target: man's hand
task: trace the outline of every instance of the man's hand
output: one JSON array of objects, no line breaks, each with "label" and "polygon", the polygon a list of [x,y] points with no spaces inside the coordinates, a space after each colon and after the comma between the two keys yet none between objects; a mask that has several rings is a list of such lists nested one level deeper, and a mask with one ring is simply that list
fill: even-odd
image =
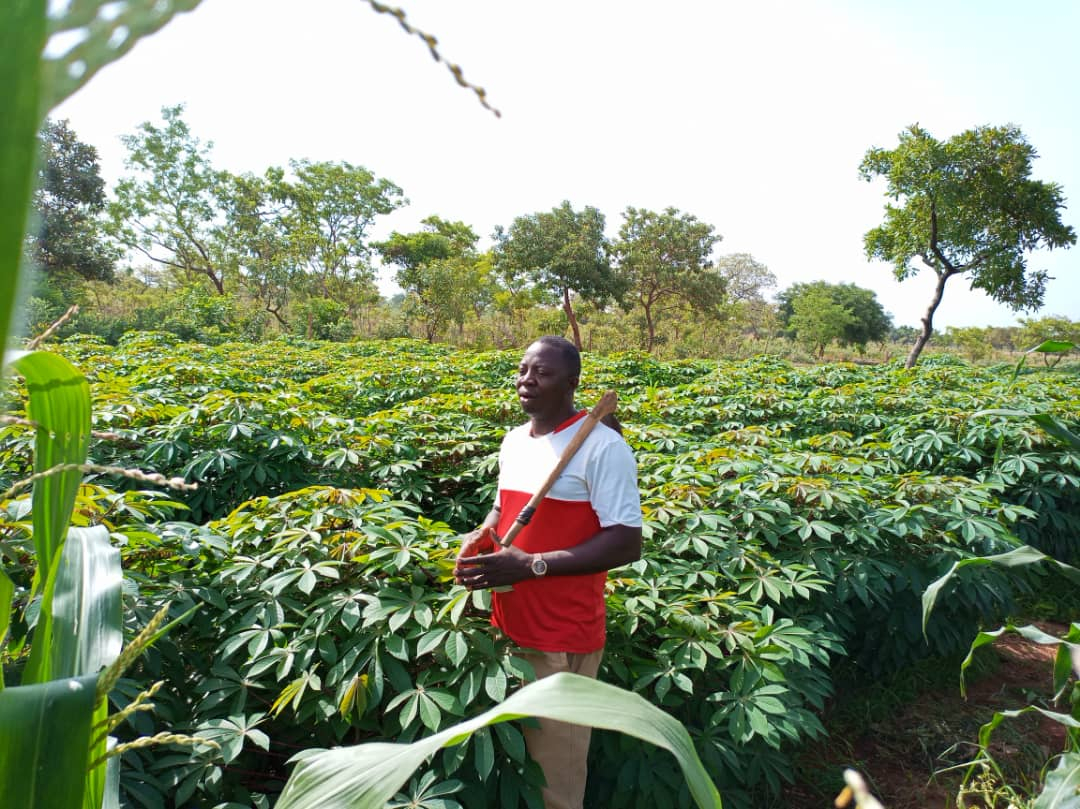
[{"label": "man's hand", "polygon": [[493,528],[483,527],[464,535],[457,557],[458,561],[463,557],[469,557],[492,552],[497,542]]},{"label": "man's hand", "polygon": [[534,577],[532,570],[532,555],[512,546],[490,553],[459,556],[455,570],[455,580],[471,590],[512,585],[517,582]]},{"label": "man's hand", "polygon": [[455,581],[460,584],[464,583],[463,576],[465,569],[462,563],[462,558],[470,558],[494,552],[497,546],[496,535],[492,527],[482,527],[462,536],[461,545],[456,560],[454,571]]}]

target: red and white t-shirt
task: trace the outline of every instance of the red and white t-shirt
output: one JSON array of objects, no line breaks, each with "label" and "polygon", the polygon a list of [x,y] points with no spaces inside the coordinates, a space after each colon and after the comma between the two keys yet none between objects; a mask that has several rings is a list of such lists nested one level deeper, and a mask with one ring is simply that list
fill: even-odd
[{"label": "red and white t-shirt", "polygon": [[[601,528],[617,524],[640,527],[642,520],[635,461],[628,445],[616,431],[598,423],[515,540],[515,546],[530,554],[570,548],[594,536]],[[493,592],[493,621],[519,646],[550,652],[588,653],[603,648],[605,640],[604,586],[607,572],[568,576],[549,576],[517,582],[509,592]],[[528,422],[506,434],[499,455],[498,501],[501,511],[497,532],[501,537],[509,530],[519,512],[541,486],[588,413],[583,410],[547,435],[533,437]]]}]

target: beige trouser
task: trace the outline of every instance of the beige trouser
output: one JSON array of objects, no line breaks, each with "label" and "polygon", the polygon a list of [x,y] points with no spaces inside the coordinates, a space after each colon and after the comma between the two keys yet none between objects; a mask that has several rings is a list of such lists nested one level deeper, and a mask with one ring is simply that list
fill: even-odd
[{"label": "beige trouser", "polygon": [[[543,790],[545,809],[582,809],[587,775],[587,758],[591,733],[590,727],[546,719],[542,719],[538,728],[526,727],[523,731],[530,756],[542,767],[548,785]],[[533,666],[538,679],[560,672],[569,672],[592,678],[596,677],[603,653],[602,649],[591,653],[583,654],[532,651],[523,655]]]}]

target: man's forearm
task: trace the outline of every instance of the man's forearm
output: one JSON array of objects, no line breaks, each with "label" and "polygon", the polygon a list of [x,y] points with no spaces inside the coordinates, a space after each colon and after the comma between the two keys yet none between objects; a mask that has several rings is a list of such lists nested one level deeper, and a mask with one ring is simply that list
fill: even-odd
[{"label": "man's forearm", "polygon": [[496,529],[500,518],[501,510],[497,504],[491,510],[478,527],[482,530],[487,528]]},{"label": "man's forearm", "polygon": [[641,528],[616,524],[602,529],[591,538],[576,546],[562,550],[548,551],[540,554],[548,566],[547,575],[579,575],[606,571],[637,560],[641,555],[642,539]]}]

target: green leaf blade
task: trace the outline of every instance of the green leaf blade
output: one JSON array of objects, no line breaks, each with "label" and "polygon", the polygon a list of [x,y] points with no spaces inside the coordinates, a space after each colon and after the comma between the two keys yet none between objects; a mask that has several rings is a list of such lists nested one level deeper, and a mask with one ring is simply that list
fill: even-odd
[{"label": "green leaf blade", "polygon": [[42,105],[39,61],[46,42],[47,3],[43,0],[10,0],[0,14],[0,74],[5,77],[4,113],[0,117],[0,198],[0,357],[10,334],[23,248],[23,236],[30,204],[37,153],[37,133]]},{"label": "green leaf blade", "polygon": [[332,803],[354,809],[380,809],[428,757],[442,747],[460,743],[472,733],[490,725],[530,715],[622,732],[661,747],[675,755],[698,807],[721,807],[720,796],[703,766],[683,725],[638,695],[598,681],[562,672],[525,686],[485,713],[408,745],[373,743],[327,751],[309,751],[296,757],[297,766],[278,802],[277,809],[315,809]]},{"label": "green leaf blade", "polygon": [[0,781],[0,807],[47,807],[51,809],[82,809],[97,676],[89,676],[10,688],[0,692]]}]

